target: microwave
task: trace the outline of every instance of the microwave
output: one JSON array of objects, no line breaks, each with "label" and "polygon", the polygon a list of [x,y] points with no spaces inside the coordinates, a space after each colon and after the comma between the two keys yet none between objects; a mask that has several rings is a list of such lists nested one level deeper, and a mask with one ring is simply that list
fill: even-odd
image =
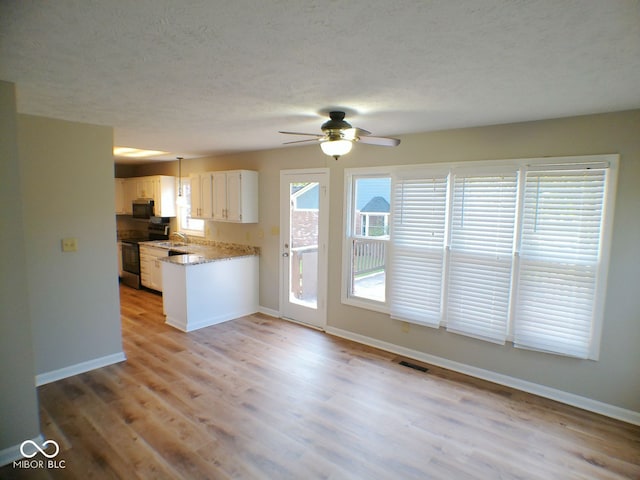
[{"label": "microwave", "polygon": [[133,201],[132,206],[132,217],[135,218],[145,219],[149,219],[154,216],[154,203],[153,199],[144,198],[140,198]]}]

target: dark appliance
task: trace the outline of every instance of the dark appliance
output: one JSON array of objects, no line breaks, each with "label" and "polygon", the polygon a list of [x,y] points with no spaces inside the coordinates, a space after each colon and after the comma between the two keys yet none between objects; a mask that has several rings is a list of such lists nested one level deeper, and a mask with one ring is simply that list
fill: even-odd
[{"label": "dark appliance", "polygon": [[121,241],[122,245],[122,273],[121,280],[123,284],[139,290],[141,286],[140,279],[140,266],[139,241],[145,241],[148,239],[125,239]]},{"label": "dark appliance", "polygon": [[140,219],[149,219],[154,216],[154,200],[146,198],[140,198],[133,201],[132,206],[132,217]]},{"label": "dark appliance", "polygon": [[154,240],[168,240],[170,231],[169,224],[169,218],[163,217],[151,217],[149,222],[147,234],[136,237],[121,240],[122,246],[122,275],[121,279],[122,283],[133,288],[141,289],[139,243]]}]

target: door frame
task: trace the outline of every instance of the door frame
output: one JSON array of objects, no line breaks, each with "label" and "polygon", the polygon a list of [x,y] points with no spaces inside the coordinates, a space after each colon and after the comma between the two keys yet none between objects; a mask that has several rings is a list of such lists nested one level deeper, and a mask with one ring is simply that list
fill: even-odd
[{"label": "door frame", "polygon": [[[280,233],[278,250],[279,260],[279,309],[281,318],[323,330],[325,330],[327,325],[328,267],[329,212],[330,203],[329,188],[330,168],[313,168],[311,169],[292,169],[280,171],[280,196],[279,200],[280,214]],[[318,284],[317,289],[318,293],[316,313],[314,321],[307,321],[298,314],[291,315],[291,310],[303,311],[306,307],[296,304],[293,309],[286,307],[291,305],[288,299],[289,291],[288,279],[289,271],[289,262],[284,261],[284,245],[289,241],[290,229],[284,228],[289,222],[284,219],[290,215],[290,194],[289,189],[290,179],[295,176],[304,177],[299,181],[320,182],[318,230]],[[303,178],[309,175],[308,179]],[[320,180],[316,177],[320,176]]]}]

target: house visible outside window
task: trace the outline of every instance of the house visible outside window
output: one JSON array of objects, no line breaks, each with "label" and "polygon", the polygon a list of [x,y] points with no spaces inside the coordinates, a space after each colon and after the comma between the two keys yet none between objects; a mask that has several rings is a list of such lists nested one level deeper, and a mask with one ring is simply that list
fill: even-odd
[{"label": "house visible outside window", "polygon": [[[616,154],[584,157],[570,157],[389,167],[391,209],[385,220],[375,212],[371,223],[361,197],[372,175],[380,175],[380,170],[350,169],[346,171],[347,222],[345,226],[345,257],[350,263],[344,266],[346,288],[343,303],[389,312],[392,318],[434,327],[500,344],[510,341],[517,347],[583,358],[598,359],[618,160]],[[384,232],[386,295],[376,297],[358,287],[357,269],[360,243],[378,239],[371,232]],[[371,196],[371,210],[382,210]]]},{"label": "house visible outside window", "polygon": [[177,206],[178,216],[178,230],[188,235],[204,237],[205,233],[205,221],[201,219],[197,219],[191,218],[191,188],[189,182],[183,182],[181,187],[182,189],[182,195],[185,199],[181,202],[178,202]]},{"label": "house visible outside window", "polygon": [[379,308],[385,306],[386,298],[386,268],[389,234],[391,179],[389,175],[357,176],[353,178],[351,186],[352,200],[350,204],[349,216],[350,220],[347,229],[347,241],[349,246],[348,259],[349,268],[347,290],[347,294],[349,298],[369,303],[370,308]]}]

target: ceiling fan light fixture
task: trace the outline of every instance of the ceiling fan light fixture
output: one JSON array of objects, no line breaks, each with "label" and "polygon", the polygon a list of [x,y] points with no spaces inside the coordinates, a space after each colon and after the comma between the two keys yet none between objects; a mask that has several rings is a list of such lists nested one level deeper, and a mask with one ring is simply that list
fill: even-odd
[{"label": "ceiling fan light fixture", "polygon": [[353,146],[353,142],[349,140],[341,139],[336,140],[328,140],[321,143],[320,144],[322,150],[326,155],[331,156],[337,159],[337,158],[350,152]]},{"label": "ceiling fan light fixture", "polygon": [[322,134],[308,133],[285,131],[279,131],[279,133],[290,135],[300,135],[313,138],[287,142],[284,144],[300,144],[310,142],[320,142],[323,153],[336,159],[350,152],[354,142],[391,147],[399,146],[400,140],[395,138],[371,136],[371,132],[360,128],[352,127],[349,123],[344,120],[345,112],[339,111],[331,111],[329,120],[321,125]]}]

